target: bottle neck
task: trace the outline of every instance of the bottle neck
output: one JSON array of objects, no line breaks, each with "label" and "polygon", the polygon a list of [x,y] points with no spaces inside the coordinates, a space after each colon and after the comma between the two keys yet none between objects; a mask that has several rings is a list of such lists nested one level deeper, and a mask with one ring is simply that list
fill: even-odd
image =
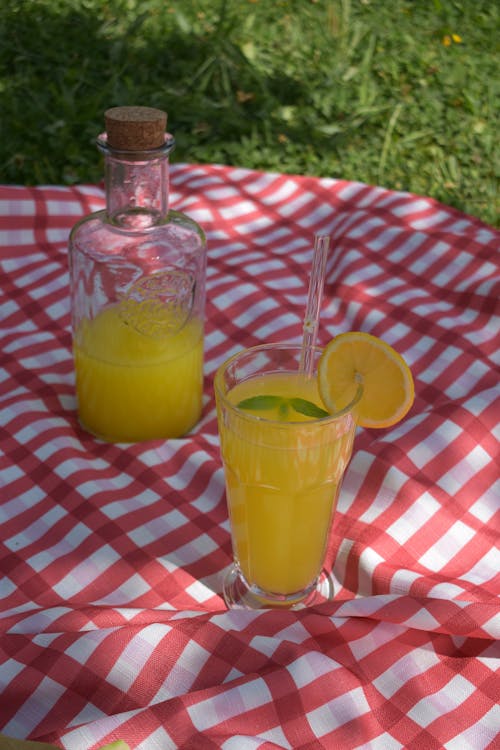
[{"label": "bottle neck", "polygon": [[173,139],[169,136],[162,148],[144,152],[118,152],[107,145],[105,135],[98,138],[98,145],[105,157],[106,212],[110,223],[126,231],[140,231],[165,222],[168,212],[169,184],[169,154],[173,147]]}]

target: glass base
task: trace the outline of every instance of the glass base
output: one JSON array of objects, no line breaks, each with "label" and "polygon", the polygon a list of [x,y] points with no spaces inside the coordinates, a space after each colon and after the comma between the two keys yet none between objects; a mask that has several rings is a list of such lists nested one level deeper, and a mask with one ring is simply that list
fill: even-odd
[{"label": "glass base", "polygon": [[266,608],[296,610],[330,601],[334,598],[334,585],[332,575],[323,570],[317,580],[304,591],[288,595],[282,595],[265,592],[254,586],[249,586],[237,566],[233,564],[225,575],[223,583],[223,596],[228,609],[268,609]]}]

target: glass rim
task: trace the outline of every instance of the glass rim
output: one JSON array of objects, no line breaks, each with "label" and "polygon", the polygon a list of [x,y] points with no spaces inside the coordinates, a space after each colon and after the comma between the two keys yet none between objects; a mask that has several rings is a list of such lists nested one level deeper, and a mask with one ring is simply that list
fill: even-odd
[{"label": "glass rim", "polygon": [[[291,420],[286,422],[276,419],[271,419],[253,414],[247,410],[242,409],[230,401],[220,385],[224,373],[234,360],[239,359],[242,355],[254,352],[274,349],[293,350],[300,354],[302,348],[301,344],[296,344],[292,342],[282,343],[263,343],[244,348],[232,355],[219,365],[214,376],[214,388],[216,396],[228,407],[241,417],[252,421],[269,423],[283,427],[287,425],[299,425],[307,426],[322,423],[328,423],[338,420],[352,412],[363,396],[363,385],[359,382],[354,396],[347,405],[337,411],[321,417],[314,417],[307,420]],[[310,347],[315,353],[323,353],[324,347],[317,345]]]}]

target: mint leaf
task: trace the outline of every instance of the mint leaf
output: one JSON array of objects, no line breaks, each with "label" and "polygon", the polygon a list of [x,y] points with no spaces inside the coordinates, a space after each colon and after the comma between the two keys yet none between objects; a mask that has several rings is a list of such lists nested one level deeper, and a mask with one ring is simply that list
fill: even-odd
[{"label": "mint leaf", "polygon": [[260,395],[241,400],[236,407],[246,410],[264,411],[277,409],[281,418],[285,418],[290,407],[296,412],[312,418],[321,418],[329,415],[329,413],[312,402],[301,398],[294,398],[288,399],[280,396],[272,395]]},{"label": "mint leaf", "polygon": [[289,400],[293,409],[297,412],[306,416],[315,418],[319,418],[329,416],[329,413],[312,402],[301,398],[293,398]]},{"label": "mint leaf", "polygon": [[278,412],[281,419],[285,420],[287,416],[289,409],[289,400],[282,397]]},{"label": "mint leaf", "polygon": [[237,408],[249,410],[270,410],[281,406],[283,400],[281,397],[273,395],[260,395],[248,398],[241,401],[237,404]]}]

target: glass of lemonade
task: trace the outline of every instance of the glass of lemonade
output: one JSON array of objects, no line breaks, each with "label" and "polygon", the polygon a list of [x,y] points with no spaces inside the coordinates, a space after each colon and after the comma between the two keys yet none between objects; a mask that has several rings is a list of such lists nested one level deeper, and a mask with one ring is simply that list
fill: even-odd
[{"label": "glass of lemonade", "polygon": [[293,344],[263,344],[242,351],[227,360],[217,371],[214,383],[222,459],[224,468],[234,561],[225,578],[223,594],[228,607],[261,608],[272,607],[297,608],[333,597],[332,577],[323,569],[329,533],[342,479],[351,456],[356,426],[356,405],[363,394],[360,386],[352,402],[333,416],[326,412],[318,391],[316,368],[322,350],[316,347],[312,352],[314,367],[312,377],[300,372],[301,347]]}]

